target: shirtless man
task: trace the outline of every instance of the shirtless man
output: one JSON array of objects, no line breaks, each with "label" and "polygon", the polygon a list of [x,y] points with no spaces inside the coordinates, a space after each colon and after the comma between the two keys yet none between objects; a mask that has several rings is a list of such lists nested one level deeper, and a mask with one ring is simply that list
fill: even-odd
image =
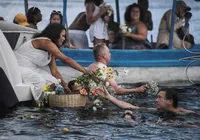
[{"label": "shirtless man", "polygon": [[78,46],[82,49],[86,49],[90,46],[88,46],[88,41],[86,33],[86,32],[89,28],[91,26],[87,24],[86,15],[86,13],[84,12],[82,12],[78,14],[72,23],[69,27],[69,35],[70,41],[74,46]]},{"label": "shirtless man", "polygon": [[[93,54],[96,62],[92,63],[88,68],[90,70],[94,70],[98,69],[101,64],[102,67],[102,65],[106,68],[110,61],[111,57],[110,51],[109,50],[105,43],[99,43],[101,44],[97,44],[93,49]],[[142,93],[147,89],[143,86],[140,86],[142,87],[128,89],[119,87],[116,82],[113,78],[112,78],[108,80],[110,87],[111,85],[114,90],[115,90],[116,94],[123,94],[138,93]]]}]

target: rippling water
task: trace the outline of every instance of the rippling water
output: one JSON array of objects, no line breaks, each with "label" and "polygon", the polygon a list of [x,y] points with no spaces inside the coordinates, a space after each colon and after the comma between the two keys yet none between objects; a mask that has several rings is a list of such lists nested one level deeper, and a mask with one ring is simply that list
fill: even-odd
[{"label": "rippling water", "polygon": [[[124,111],[109,104],[105,110],[99,110],[95,112],[90,109],[80,108],[76,109],[64,108],[43,108],[29,107],[21,105],[15,110],[8,114],[0,120],[0,139],[5,140],[9,139],[16,140],[26,140],[28,139],[33,140],[37,139],[38,140],[51,139],[55,140],[64,139],[82,139],[92,140],[123,139],[170,139],[200,139],[200,116],[196,115],[178,116],[173,119],[157,123],[159,117],[156,112],[146,111],[134,111],[135,122],[131,123],[125,121],[122,117]],[[193,110],[200,114],[200,98],[199,94],[200,90],[200,84],[195,86],[183,87],[176,87],[175,89],[179,94],[180,99],[179,106]],[[151,95],[144,94],[142,95],[131,95],[118,97],[135,105],[149,107],[155,107],[155,98]],[[134,86],[132,85],[124,85],[127,87]],[[64,131],[64,128],[68,128],[68,131]]]}]

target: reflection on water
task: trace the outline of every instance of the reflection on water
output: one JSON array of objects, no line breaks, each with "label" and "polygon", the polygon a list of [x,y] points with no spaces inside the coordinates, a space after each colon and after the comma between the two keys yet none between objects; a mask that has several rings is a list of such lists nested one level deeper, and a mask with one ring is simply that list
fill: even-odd
[{"label": "reflection on water", "polygon": [[[158,121],[158,113],[149,111],[137,111],[139,110],[134,111],[135,121],[134,123],[129,123],[123,120],[122,116],[124,111],[119,109],[115,107],[110,104],[107,109],[94,112],[89,109],[80,108],[76,109],[62,108],[39,108],[23,106],[18,107],[15,111],[8,113],[5,117],[0,120],[0,139],[18,139],[23,140],[30,139],[30,140],[37,139],[39,140],[50,139],[97,139],[144,139],[200,139],[200,117],[196,115],[178,116],[171,120],[164,121],[159,123],[155,123]],[[176,90],[179,94],[180,99],[179,106],[193,110],[200,114],[200,101],[199,90],[200,85],[195,86],[185,87],[176,87],[175,91]],[[135,105],[142,106],[155,107],[155,98],[151,95],[144,95],[128,95],[125,97],[118,97]],[[68,131],[64,131],[63,128],[68,128]],[[124,85],[128,87],[134,85]]]}]

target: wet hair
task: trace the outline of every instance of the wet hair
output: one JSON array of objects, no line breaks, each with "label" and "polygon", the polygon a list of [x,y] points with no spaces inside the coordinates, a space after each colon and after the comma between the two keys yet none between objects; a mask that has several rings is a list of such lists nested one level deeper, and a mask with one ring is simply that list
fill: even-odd
[{"label": "wet hair", "polygon": [[76,81],[77,80],[72,80],[68,83],[68,87],[72,92],[72,86],[74,86]]},{"label": "wet hair", "polygon": [[27,19],[28,23],[31,23],[35,25],[34,15],[37,15],[41,12],[39,8],[35,7],[32,7],[28,10],[27,15]]},{"label": "wet hair", "polygon": [[33,39],[34,38],[41,37],[46,37],[50,39],[54,44],[57,44],[58,39],[60,38],[60,34],[62,30],[66,30],[65,27],[60,24],[52,23],[54,24],[49,24],[41,33],[34,35]]},{"label": "wet hair", "polygon": [[85,0],[84,4],[85,2],[85,6],[87,3],[91,3],[92,1],[96,6],[100,6],[98,5],[102,4],[102,0]]},{"label": "wet hair", "polygon": [[131,21],[131,12],[132,8],[136,8],[134,7],[139,8],[140,12],[140,21],[143,21],[144,15],[143,17],[144,13],[143,15],[143,10],[141,6],[138,4],[134,3],[132,4],[127,7],[124,15],[124,19],[126,23],[130,23]]},{"label": "wet hair", "polygon": [[[61,20],[60,24],[62,24],[62,15],[60,11],[56,11],[54,9],[51,13],[49,21],[50,19],[51,20],[54,15],[58,15],[60,18],[60,22]],[[52,21],[50,21],[50,22],[51,22]]]},{"label": "wet hair", "polygon": [[164,88],[159,91],[164,91],[165,92],[165,96],[166,100],[172,100],[173,102],[173,107],[177,108],[178,106],[178,96],[176,92],[174,92],[176,91],[170,88]]},{"label": "wet hair", "polygon": [[93,49],[93,53],[95,60],[97,58],[106,45],[105,43],[99,43],[95,45]]}]

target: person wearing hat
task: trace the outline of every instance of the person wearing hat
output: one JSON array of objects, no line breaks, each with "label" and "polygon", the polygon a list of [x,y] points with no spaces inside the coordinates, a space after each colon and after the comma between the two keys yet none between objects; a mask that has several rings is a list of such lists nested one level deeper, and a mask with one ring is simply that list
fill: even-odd
[{"label": "person wearing hat", "polygon": [[29,25],[27,21],[27,19],[25,15],[21,13],[17,14],[14,18],[13,23],[23,26],[29,27]]},{"label": "person wearing hat", "polygon": [[[177,1],[176,8],[176,13],[174,27],[174,32],[175,30],[173,37],[173,44],[172,48],[175,49],[180,49],[186,47],[186,48],[190,48],[192,47],[191,43],[190,43],[185,40],[183,44],[183,40],[180,39],[176,31],[182,26],[183,20],[185,17],[186,12],[190,11],[192,9],[189,6],[188,7],[184,1]],[[165,13],[162,18],[160,23],[158,36],[157,39],[157,48],[161,49],[165,49],[169,48],[169,41],[170,31],[171,23],[172,11],[171,9],[166,12]]]}]

